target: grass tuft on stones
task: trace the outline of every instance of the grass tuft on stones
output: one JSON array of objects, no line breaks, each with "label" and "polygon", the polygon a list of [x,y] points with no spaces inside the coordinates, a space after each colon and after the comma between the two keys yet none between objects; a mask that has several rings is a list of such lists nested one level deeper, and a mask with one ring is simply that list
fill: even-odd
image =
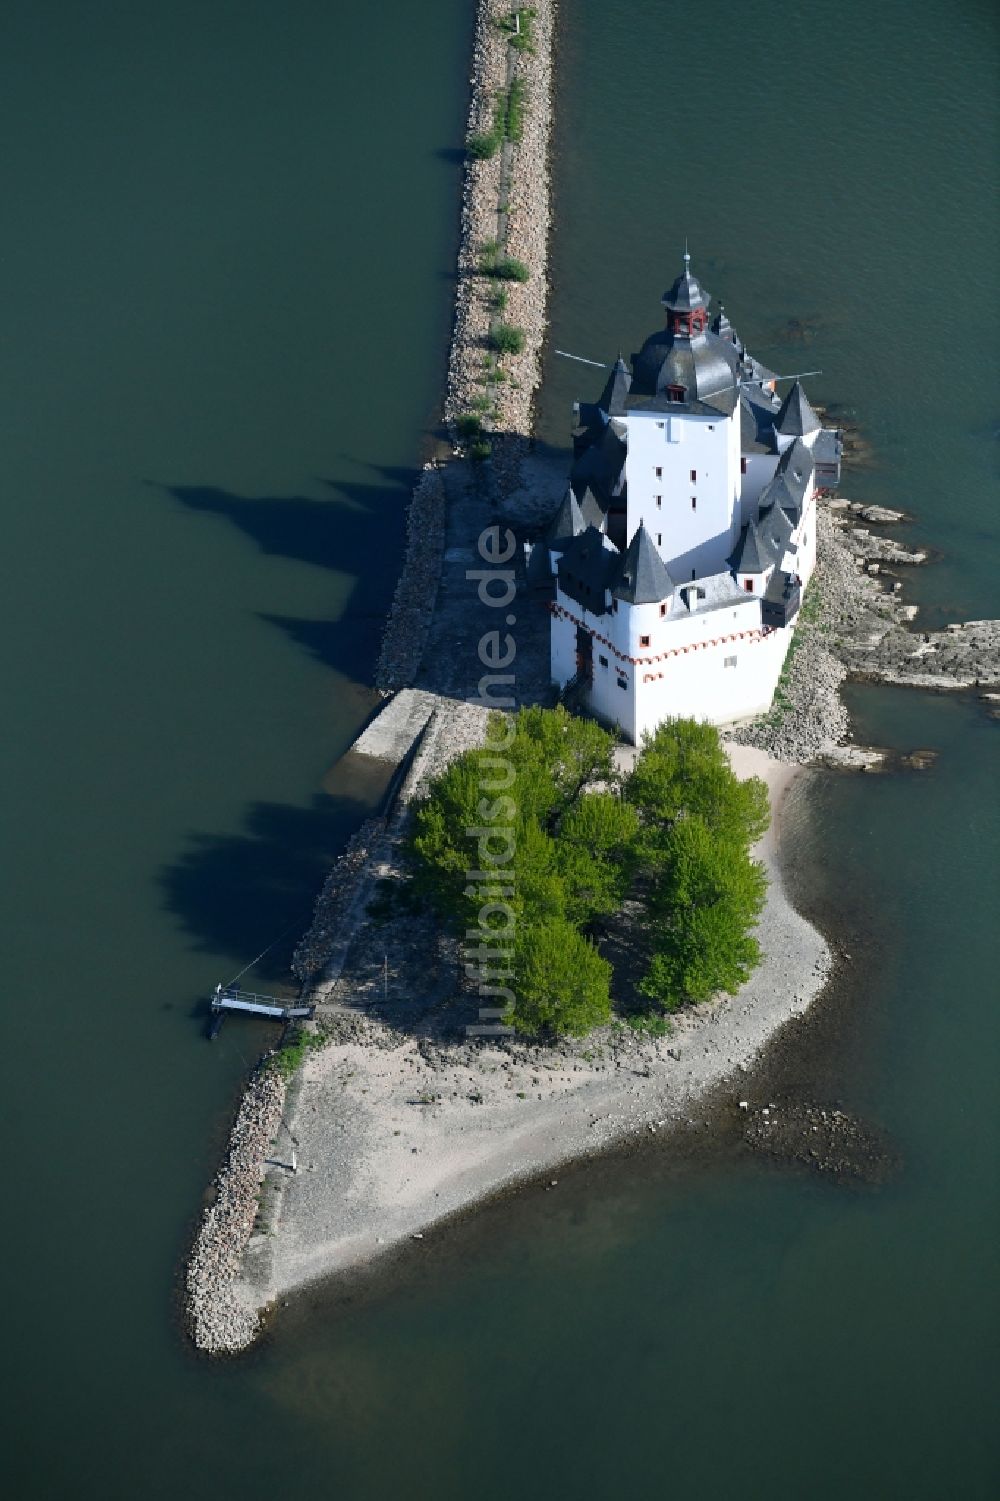
[{"label": "grass tuft on stones", "polygon": [[489,337],[490,347],[499,354],[519,354],[523,352],[525,345],[525,333],[521,328],[505,323],[499,323],[491,331]]}]

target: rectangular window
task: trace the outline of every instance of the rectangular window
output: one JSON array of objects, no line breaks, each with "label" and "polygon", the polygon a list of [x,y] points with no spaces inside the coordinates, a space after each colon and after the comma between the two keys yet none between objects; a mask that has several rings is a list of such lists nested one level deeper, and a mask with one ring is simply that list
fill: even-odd
[{"label": "rectangular window", "polygon": [[657,533],[657,546],[660,547],[662,546],[662,533]]},{"label": "rectangular window", "polygon": [[654,472],[656,478],[662,478],[662,467],[656,467]]},{"label": "rectangular window", "polygon": [[746,475],[748,468],[748,462],[746,458],[742,456],[741,461],[741,474]]},{"label": "rectangular window", "polygon": [[737,656],[729,656],[724,659],[724,668],[735,668],[737,664]]},{"label": "rectangular window", "polygon": [[657,508],[662,508],[662,495],[655,495],[655,503]]},{"label": "rectangular window", "polygon": [[660,613],[661,617],[666,616],[668,607],[666,603],[660,603]]},{"label": "rectangular window", "polygon": [[609,664],[607,659],[604,655],[599,655],[599,663],[603,668],[607,668]]},{"label": "rectangular window", "polygon": [[753,578],[746,578],[744,586],[746,592],[753,592],[754,590]]},{"label": "rectangular window", "polygon": [[696,497],[692,495],[691,500],[691,509],[696,511],[697,502]]},{"label": "rectangular window", "polygon": [[696,571],[693,567],[691,571],[691,577],[693,581],[696,577]]},{"label": "rectangular window", "polygon": [[690,479],[692,483],[697,483],[697,472],[694,468],[690,472]]},{"label": "rectangular window", "polygon": [[619,674],[617,679],[617,683],[620,689],[627,690],[628,684],[627,679]]},{"label": "rectangular window", "polygon": [[640,647],[648,648],[650,645],[650,635],[642,635],[640,638]]}]

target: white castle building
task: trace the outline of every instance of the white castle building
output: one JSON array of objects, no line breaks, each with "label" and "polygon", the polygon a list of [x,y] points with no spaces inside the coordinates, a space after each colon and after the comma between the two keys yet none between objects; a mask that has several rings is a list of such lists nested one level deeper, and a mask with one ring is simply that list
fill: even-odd
[{"label": "white castle building", "polygon": [[551,630],[551,676],[560,689],[572,688],[582,705],[636,742],[668,717],[689,716],[723,725],[768,710],[791,639],[802,595],[816,562],[816,491],[835,486],[840,476],[840,433],[823,428],[797,379],[782,401],[774,391],[779,378],[748,354],[721,308],[709,324],[709,296],[693,276],[686,252],[684,270],[662,299],[667,317],[665,330],[652,334],[627,366],[620,356],[597,403],[575,406],[574,455],[569,488],[543,545],[533,552],[530,569],[555,574]]}]

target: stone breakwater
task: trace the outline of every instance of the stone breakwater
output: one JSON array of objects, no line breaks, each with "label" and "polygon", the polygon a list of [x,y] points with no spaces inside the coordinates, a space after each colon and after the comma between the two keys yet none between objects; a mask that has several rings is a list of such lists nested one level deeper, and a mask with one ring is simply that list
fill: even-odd
[{"label": "stone breakwater", "polygon": [[238,1295],[237,1280],[258,1214],[260,1189],[265,1177],[267,1158],[280,1125],[286,1090],[285,1082],[272,1069],[262,1068],[255,1074],[245,1092],[229,1140],[228,1153],[214,1183],[214,1201],[205,1211],[188,1264],[186,1280],[186,1308],[191,1337],[198,1348],[210,1354],[228,1353],[248,1347],[259,1331],[260,1313]]},{"label": "stone breakwater", "polygon": [[[458,289],[444,412],[450,427],[483,396],[488,339],[494,312],[490,298],[501,287],[508,295],[502,319],[524,331],[524,350],[502,356],[503,379],[493,384],[494,415],[491,424],[497,432],[523,438],[530,432],[533,396],[541,377],[541,353],[546,325],[548,240],[550,227],[549,146],[551,124],[552,48],[556,8],[554,0],[536,0],[531,25],[532,51],[515,51],[501,26],[512,14],[511,0],[481,0],[478,11],[472,62],[469,134],[490,132],[498,94],[515,77],[525,88],[522,135],[488,160],[469,159],[465,169],[458,264]],[[522,261],[530,272],[527,282],[502,282],[479,273],[482,248],[504,232],[504,253]],[[502,178],[509,178],[506,199],[502,194]]]},{"label": "stone breakwater", "polygon": [[[444,415],[459,458],[463,450],[457,423],[462,416],[480,414],[491,437],[493,457],[484,467],[484,481],[503,495],[520,484],[520,462],[531,429],[533,398],[541,378],[541,356],[546,326],[548,241],[550,228],[549,147],[551,126],[552,48],[556,6],[553,0],[537,0],[531,22],[532,51],[512,48],[502,24],[513,14],[509,0],[480,0],[474,33],[468,134],[490,133],[499,96],[516,78],[525,89],[521,136],[487,160],[468,159],[464,170],[455,314],[448,365]],[[385,627],[374,685],[387,694],[414,683],[423,656],[437,596],[446,530],[447,499],[441,466],[426,464],[408,507],[405,562]],[[498,315],[492,300],[501,291],[507,296],[502,320],[521,330],[525,339],[522,351],[495,357],[489,353],[489,332]],[[503,253],[524,263],[528,281],[501,280],[481,273],[483,248],[498,243]]]}]

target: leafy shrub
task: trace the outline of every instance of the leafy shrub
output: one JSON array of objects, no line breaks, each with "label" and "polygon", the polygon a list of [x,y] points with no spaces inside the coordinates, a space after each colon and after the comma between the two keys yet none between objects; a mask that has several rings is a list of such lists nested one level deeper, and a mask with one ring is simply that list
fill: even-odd
[{"label": "leafy shrub", "polygon": [[490,346],[498,353],[520,354],[523,350],[525,345],[525,335],[522,329],[501,322],[491,332],[489,338]]},{"label": "leafy shrub", "polygon": [[528,281],[530,276],[529,269],[523,261],[513,257],[496,255],[493,259],[488,272],[492,277],[523,283]]},{"label": "leafy shrub", "polygon": [[495,156],[502,142],[502,135],[495,130],[488,132],[480,132],[472,134],[467,140],[467,149],[470,156],[476,160],[487,160]]}]

